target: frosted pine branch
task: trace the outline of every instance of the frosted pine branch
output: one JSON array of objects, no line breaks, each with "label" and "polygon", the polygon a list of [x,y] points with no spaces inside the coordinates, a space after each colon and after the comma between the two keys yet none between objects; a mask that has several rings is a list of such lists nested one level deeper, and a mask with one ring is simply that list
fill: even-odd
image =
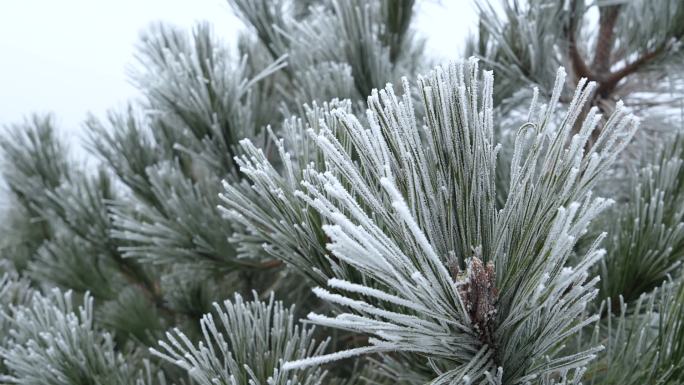
[{"label": "frosted pine branch", "polygon": [[159,342],[160,348],[150,350],[153,354],[187,371],[190,377],[200,385],[213,385],[217,383],[236,385],[248,384],[259,385],[285,385],[295,383],[305,385],[320,385],[325,378],[326,373],[319,369],[309,369],[298,372],[285,372],[283,366],[284,361],[318,356],[323,352],[327,343],[317,343],[313,338],[313,328],[296,325],[293,314],[294,308],[284,308],[282,303],[274,301],[273,296],[266,302],[261,302],[256,298],[252,301],[244,301],[241,296],[236,295],[234,301],[225,301],[222,306],[214,302],[215,314],[206,314],[200,322],[202,337],[199,343],[194,343],[184,333],[177,329],[166,334],[167,339]]},{"label": "frosted pine branch", "polygon": [[[128,357],[116,350],[113,336],[109,333],[98,330],[94,323],[93,298],[86,294],[82,305],[76,307],[71,292],[63,293],[56,289],[45,295],[34,293],[29,304],[24,304],[4,310],[4,317],[11,317],[13,321],[10,330],[8,343],[0,349],[0,354],[9,370],[8,374],[0,376],[0,380],[19,385],[35,385],[39,384],[60,385],[72,384],[76,382],[95,383],[106,385],[139,385],[166,384],[163,375],[156,376],[149,362],[140,358],[140,352],[128,352]],[[134,364],[126,360],[138,355],[138,361]]]},{"label": "frosted pine branch", "polygon": [[[351,311],[332,318],[313,314],[308,318],[316,324],[371,334],[369,351],[408,351],[454,362],[457,368],[442,375],[436,382],[482,381],[502,369],[502,383],[519,383],[584,367],[602,347],[596,346],[564,356],[558,349],[568,338],[599,318],[585,315],[586,304],[597,295],[596,279],[589,279],[589,270],[605,253],[598,248],[599,238],[575,266],[566,266],[575,244],[591,222],[611,201],[593,197],[590,191],[598,176],[608,168],[636,130],[635,120],[618,109],[608,120],[591,152],[584,153],[584,144],[598,123],[595,111],[589,113],[577,135],[572,130],[594,86],[582,81],[559,127],[553,118],[565,72],[559,71],[554,94],[545,109],[531,108],[530,120],[521,127],[516,145],[509,195],[502,210],[496,211],[494,182],[497,147],[493,142],[492,75],[485,72],[482,87],[476,62],[439,68],[419,83],[426,115],[425,126],[419,130],[409,96],[397,97],[390,87],[369,97],[368,129],[351,115],[337,110],[331,112],[341,123],[342,133],[323,129],[313,137],[326,158],[326,171],[306,170],[301,197],[331,223],[323,227],[331,241],[329,251],[380,285],[384,291],[331,279],[332,287],[342,290],[342,295],[316,288],[316,295]],[[461,266],[471,260],[492,264],[489,278],[467,268],[465,275],[451,273],[446,264]],[[379,301],[368,303],[343,297],[345,289]],[[465,295],[463,284],[479,291],[477,295]],[[351,139],[351,148],[338,141],[340,134]],[[298,368],[314,361],[292,363]],[[410,94],[408,83],[404,82],[405,96]],[[359,157],[352,161],[351,150]],[[480,301],[491,301],[481,308]]]}]

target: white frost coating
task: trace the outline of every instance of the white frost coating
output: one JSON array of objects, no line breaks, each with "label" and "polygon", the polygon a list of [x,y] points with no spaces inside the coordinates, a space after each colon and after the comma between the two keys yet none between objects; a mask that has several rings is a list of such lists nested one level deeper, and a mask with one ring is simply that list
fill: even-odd
[{"label": "white frost coating", "polygon": [[[218,382],[241,384],[257,381],[261,383],[288,383],[298,376],[294,374],[287,374],[282,369],[282,361],[302,359],[308,354],[315,356],[323,352],[326,343],[315,345],[312,340],[312,328],[295,328],[291,309],[284,309],[282,303],[274,301],[273,296],[266,302],[259,302],[254,292],[255,300],[250,302],[243,301],[241,296],[236,295],[234,301],[226,301],[221,305],[214,303],[215,313],[204,314],[200,322],[203,338],[196,344],[178,329],[166,333],[167,341],[160,341],[159,345],[162,351],[151,349],[151,353],[186,370],[194,381],[202,385],[213,385]],[[319,369],[311,369],[297,377],[308,385],[319,385],[324,375]],[[264,362],[273,362],[272,366],[264,368]],[[260,368],[255,373],[252,368]]]},{"label": "white frost coating", "polygon": [[424,234],[413,218],[405,202],[391,180],[387,177],[382,177],[380,180],[381,185],[383,186],[393,199],[392,205],[397,211],[400,216],[407,225],[425,253],[437,266],[443,266],[439,258],[435,253]]},{"label": "white frost coating", "polygon": [[311,357],[299,360],[286,362],[283,366],[283,370],[287,371],[297,369],[319,365],[351,357],[366,354],[372,352],[377,352],[377,348],[373,347],[361,347],[338,352],[326,355]]},{"label": "white frost coating", "polygon": [[365,286],[352,283],[334,278],[328,281],[328,285],[333,288],[337,288],[352,292],[358,293],[373,297],[392,303],[410,308],[417,311],[427,311],[427,309],[413,302],[408,301],[401,298],[376,289],[370,288]]}]

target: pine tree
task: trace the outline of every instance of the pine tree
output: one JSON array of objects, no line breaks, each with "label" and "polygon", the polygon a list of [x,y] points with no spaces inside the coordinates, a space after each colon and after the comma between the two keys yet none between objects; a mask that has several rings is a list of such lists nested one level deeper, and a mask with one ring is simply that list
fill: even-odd
[{"label": "pine tree", "polygon": [[233,51],[204,23],[189,33],[164,25],[153,25],[141,37],[135,70],[129,75],[144,97],[104,119],[87,118],[87,148],[98,160],[89,168],[72,159],[50,116],[36,116],[9,128],[1,142],[8,201],[0,241],[0,382],[10,384],[234,384],[492,384],[679,384],[684,382],[684,203],[682,50],[684,5],[679,0],[596,2],[543,0],[478,2],[479,30],[469,40],[462,61],[432,68],[413,20],[419,4],[413,0],[229,0],[232,9],[247,26]]}]

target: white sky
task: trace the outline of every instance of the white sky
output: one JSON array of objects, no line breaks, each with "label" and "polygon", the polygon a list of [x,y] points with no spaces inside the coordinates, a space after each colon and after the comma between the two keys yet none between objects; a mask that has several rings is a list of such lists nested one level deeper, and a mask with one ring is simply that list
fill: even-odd
[{"label": "white sky", "polygon": [[[209,20],[217,33],[223,36],[227,42],[232,43],[243,24],[232,15],[226,0],[1,0],[0,5],[0,126],[21,121],[24,116],[33,112],[54,112],[62,132],[76,139],[81,134],[81,123],[89,111],[102,117],[108,109],[121,106],[139,94],[127,81],[126,68],[133,64],[134,46],[140,33],[150,22],[163,21],[189,29],[198,21]],[[420,33],[427,37],[427,51],[435,57],[445,60],[454,59],[460,54],[467,32],[473,29],[476,19],[470,0],[418,0],[419,11],[416,25]]]}]

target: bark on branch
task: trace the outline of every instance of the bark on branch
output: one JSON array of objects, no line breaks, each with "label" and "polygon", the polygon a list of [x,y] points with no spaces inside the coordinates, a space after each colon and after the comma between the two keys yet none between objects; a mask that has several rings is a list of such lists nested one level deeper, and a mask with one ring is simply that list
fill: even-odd
[{"label": "bark on branch", "polygon": [[598,38],[592,66],[596,73],[601,74],[609,72],[611,65],[611,56],[614,44],[615,36],[614,32],[616,24],[621,7],[620,5],[615,5],[601,8],[600,13]]},{"label": "bark on branch", "polygon": [[576,1],[571,1],[571,7],[569,25],[566,31],[566,38],[568,42],[568,52],[575,75],[579,78],[584,78],[593,79],[595,76],[580,53],[577,45],[576,36],[577,23],[575,10],[576,6]]},{"label": "bark on branch", "polygon": [[667,50],[667,45],[664,44],[659,47],[651,51],[644,54],[632,62],[625,65],[622,69],[609,73],[608,76],[600,81],[597,92],[603,96],[609,95],[615,88],[620,81],[626,77],[638,71],[651,62],[660,56],[660,54]]},{"label": "bark on branch", "polygon": [[568,52],[573,71],[577,78],[586,78],[597,83],[597,97],[604,98],[609,98],[621,80],[638,71],[655,59],[668,49],[666,43],[655,49],[646,53],[617,71],[612,72],[610,69],[612,64],[611,56],[615,39],[615,29],[621,6],[617,5],[605,7],[600,10],[599,33],[593,62],[590,67],[582,56],[577,45],[576,34],[578,22],[575,10],[576,1],[572,0],[571,5],[571,12],[566,37],[568,44]]}]

